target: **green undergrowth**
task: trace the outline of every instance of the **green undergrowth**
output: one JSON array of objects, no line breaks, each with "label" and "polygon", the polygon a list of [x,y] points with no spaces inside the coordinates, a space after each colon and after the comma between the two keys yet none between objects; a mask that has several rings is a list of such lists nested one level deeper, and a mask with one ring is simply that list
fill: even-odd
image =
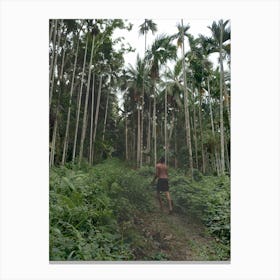
[{"label": "green undergrowth", "polygon": [[[133,170],[127,167],[122,161],[115,159],[110,159],[94,166],[82,164],[80,168],[76,165],[71,166],[52,167],[50,171],[49,216],[50,225],[49,240],[49,257],[51,261],[78,260],[119,261],[140,260],[168,260],[168,252],[154,250],[149,253],[150,247],[155,245],[155,241],[149,241],[150,235],[141,231],[148,227],[142,217],[154,217],[156,204],[153,188],[150,184],[154,174],[154,168],[145,166],[138,170]],[[197,170],[195,180],[191,180],[178,170],[170,169],[169,175],[170,179],[170,191],[174,204],[175,214],[195,217],[201,221],[207,229],[208,233],[215,237],[218,254],[213,259],[229,259],[230,249],[230,183],[228,177],[202,176]],[[162,222],[166,222],[168,227],[168,219],[163,218]],[[196,248],[199,250],[199,243]]]},{"label": "green undergrowth", "polygon": [[[175,211],[179,213],[197,218],[205,225],[209,234],[214,237],[220,245],[219,249],[224,258],[229,258],[230,252],[230,176],[204,176],[197,170],[194,171],[193,181],[191,178],[185,176],[183,171],[170,168],[169,171],[169,179],[170,191],[174,205]],[[138,173],[143,176],[152,176],[155,170],[151,167],[145,166]]]},{"label": "green undergrowth", "polygon": [[50,260],[132,260],[134,256],[126,235],[124,235],[127,224],[131,223],[135,212],[140,211],[149,211],[151,206],[151,198],[144,189],[148,186],[140,175],[135,171],[125,168],[121,161],[115,160],[110,160],[92,167],[88,166],[84,166],[79,170],[75,165],[71,168],[63,167],[55,167],[50,169],[50,192],[49,196],[50,210]]},{"label": "green undergrowth", "polygon": [[179,211],[185,214],[190,214],[201,220],[207,228],[210,234],[223,244],[227,246],[230,242],[230,178],[227,176],[199,176],[199,180],[191,180],[182,175],[171,172],[170,181],[170,191],[172,194],[175,206]]}]

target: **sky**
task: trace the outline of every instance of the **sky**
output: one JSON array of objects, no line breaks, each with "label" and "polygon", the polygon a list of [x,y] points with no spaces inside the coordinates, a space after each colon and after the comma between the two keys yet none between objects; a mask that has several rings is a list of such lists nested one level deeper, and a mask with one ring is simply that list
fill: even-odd
[{"label": "sky", "polygon": [[[133,67],[136,63],[137,53],[142,59],[144,55],[145,45],[145,40],[143,35],[139,35],[139,27],[144,21],[144,19],[128,19],[127,23],[128,22],[134,24],[131,31],[117,29],[113,35],[113,38],[124,37],[123,43],[128,42],[132,48],[135,48],[135,52],[131,52],[124,55],[125,63],[127,67],[130,63]],[[178,32],[176,25],[181,22],[181,19],[156,19],[156,18],[152,21],[157,24],[158,31],[153,35],[151,32],[148,32],[147,37],[147,48],[151,46],[157,36],[161,34],[165,34],[170,35],[174,34]],[[183,19],[184,26],[185,25],[189,24],[190,27],[189,32],[191,34],[196,38],[200,34],[207,36],[211,36],[211,30],[206,26],[211,26],[213,21],[219,21],[221,18],[212,18],[210,19]],[[218,65],[218,54],[212,54],[209,58],[214,65]],[[121,91],[117,93],[118,98],[119,106],[123,108],[123,97]],[[189,49],[189,46],[187,40],[185,40],[185,49],[186,53]],[[166,65],[172,69],[175,63],[170,62]],[[180,57],[180,50],[178,50],[178,57]]]},{"label": "sky", "polygon": [[[125,38],[124,42],[129,42],[132,47],[136,49],[135,52],[126,54],[124,55],[126,65],[130,64],[134,65],[136,61],[137,52],[141,58],[143,58],[145,46],[145,40],[143,35],[139,35],[139,27],[144,21],[144,19],[128,19],[128,22],[132,23],[133,27],[131,31],[123,30],[116,30],[114,34],[115,37],[123,36]],[[181,19],[158,19],[154,18],[156,19],[152,19],[157,25],[158,31],[153,35],[150,31],[147,35],[147,48],[149,48],[157,36],[164,33],[168,35],[174,34],[178,32],[176,25],[181,22]],[[190,24],[189,34],[190,32],[195,38],[200,34],[207,36],[211,36],[211,30],[206,26],[210,26],[214,20],[218,22],[219,18],[212,19],[183,19],[185,25]],[[186,39],[185,47],[185,51],[188,51],[189,47]],[[212,59],[215,64],[217,61],[217,57],[215,55]]]}]

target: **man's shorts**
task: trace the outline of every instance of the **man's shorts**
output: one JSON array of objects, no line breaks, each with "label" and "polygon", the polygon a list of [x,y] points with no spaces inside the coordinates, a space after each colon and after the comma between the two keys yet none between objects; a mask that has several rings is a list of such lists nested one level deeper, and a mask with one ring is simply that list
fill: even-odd
[{"label": "man's shorts", "polygon": [[159,178],[157,182],[157,191],[161,191],[166,192],[164,191],[169,191],[168,180],[169,179],[163,178]]}]

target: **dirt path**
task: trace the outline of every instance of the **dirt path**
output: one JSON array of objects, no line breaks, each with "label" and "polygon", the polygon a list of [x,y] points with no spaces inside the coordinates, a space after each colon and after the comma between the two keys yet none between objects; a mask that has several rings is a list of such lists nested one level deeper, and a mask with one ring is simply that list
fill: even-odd
[{"label": "dirt path", "polygon": [[181,261],[218,261],[218,248],[216,240],[207,233],[204,226],[190,217],[183,216],[175,212],[170,215],[168,215],[166,207],[162,213],[155,201],[155,206],[153,211],[148,214],[139,213],[135,218],[134,222],[137,228],[138,232],[142,232],[144,242],[138,244],[137,248],[134,249],[138,260],[158,260]]}]

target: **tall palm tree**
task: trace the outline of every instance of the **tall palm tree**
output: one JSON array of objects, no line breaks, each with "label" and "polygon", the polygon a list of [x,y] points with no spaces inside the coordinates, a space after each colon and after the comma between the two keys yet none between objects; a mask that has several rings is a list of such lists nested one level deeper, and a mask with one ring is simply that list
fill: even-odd
[{"label": "tall palm tree", "polygon": [[130,78],[129,77],[128,84],[129,88],[133,91],[134,96],[133,98],[136,103],[137,117],[137,152],[136,163],[137,167],[141,167],[141,155],[142,151],[141,146],[141,120],[140,120],[143,109],[142,104],[143,104],[141,93],[144,83],[145,83],[144,76],[146,76],[146,68],[143,60],[137,55],[136,61],[136,65],[135,69],[132,65],[129,65],[128,72],[127,72]]},{"label": "tall palm tree", "polygon": [[71,87],[70,92],[68,109],[66,127],[64,141],[63,149],[62,164],[63,165],[65,164],[67,152],[68,144],[69,131],[70,121],[71,112],[72,98],[74,87],[74,82],[76,77],[75,75],[76,71],[78,52],[79,52],[80,34],[83,26],[83,22],[82,22],[78,32],[77,33],[76,37],[77,45],[75,55],[74,65],[73,70],[71,82]]},{"label": "tall palm tree", "polygon": [[[53,50],[53,57],[50,72],[51,77],[50,84],[49,104],[49,107],[51,107],[52,98],[53,94],[53,90],[55,85],[54,84],[55,75],[55,71],[54,69],[57,63],[58,55],[60,44],[61,36],[63,32],[64,27],[63,24],[63,20],[60,20],[60,27],[58,35],[58,39],[57,46],[54,41]],[[56,36],[56,33],[55,34]]]},{"label": "tall palm tree", "polygon": [[55,23],[56,20],[51,20],[50,18],[49,23],[49,41],[51,41],[52,35],[54,29]]},{"label": "tall palm tree", "polygon": [[[213,139],[215,139],[215,130],[214,125],[213,112],[212,108],[211,91],[209,77],[207,77],[207,84],[208,100],[210,112],[211,127],[212,135]],[[216,169],[217,175],[219,176],[220,174],[218,161],[218,157],[216,145],[214,147],[214,153]]]},{"label": "tall palm tree", "polygon": [[62,82],[64,67],[65,60],[66,46],[66,39],[65,37],[65,42],[63,47],[63,51],[60,73],[58,77],[58,85],[59,85],[57,101],[56,108],[55,116],[55,120],[52,137],[52,143],[51,147],[50,160],[49,164],[51,167],[54,163],[54,159],[56,144],[57,133],[58,125],[59,112],[60,102],[60,98],[62,90]]},{"label": "tall palm tree", "polygon": [[94,108],[94,100],[95,92],[94,94],[95,86],[95,74],[93,71],[93,75],[92,80],[93,78],[92,86],[91,103],[91,111],[90,126],[90,130],[89,147],[89,164],[91,164],[93,163],[92,150],[92,146],[93,140],[92,142],[93,136],[93,124],[94,120],[93,116]]},{"label": "tall palm tree", "polygon": [[229,41],[230,37],[230,30],[227,26],[229,22],[229,20],[224,21],[220,20],[218,23],[214,21],[211,26],[208,26],[212,33],[212,38],[209,38],[208,42],[210,47],[211,47],[211,52],[218,52],[219,54],[220,72],[220,132],[221,138],[220,136],[221,146],[221,173],[224,174],[225,168],[225,157],[224,144],[225,146],[224,139],[224,131],[223,108],[223,100],[224,92],[223,88],[224,78],[224,69],[223,64],[224,52],[225,48],[224,43]]},{"label": "tall palm tree", "polygon": [[[205,83],[208,97],[208,101],[210,118],[211,125],[212,139],[215,140],[216,136],[214,124],[214,118],[212,106],[213,101],[211,96],[212,94],[210,84],[211,79],[213,79],[213,72],[212,70],[213,66],[211,62],[209,61],[208,57],[211,52],[211,46],[209,46],[208,42],[208,38],[203,36],[204,35],[200,35],[199,38],[201,48],[202,56],[202,62],[204,71],[205,79]],[[214,156],[215,160],[214,161],[215,170],[219,176],[220,174],[218,156],[217,148],[215,144],[213,148],[214,150]]]},{"label": "tall palm tree", "polygon": [[130,77],[128,74],[128,70],[127,69],[123,69],[118,79],[119,89],[123,92],[124,106],[124,110],[120,109],[123,113],[125,120],[125,158],[127,162],[129,159],[128,137],[128,118],[130,114],[127,102],[128,100],[128,81]]},{"label": "tall palm tree", "polygon": [[[145,57],[147,46],[146,47],[147,41],[147,34],[150,30],[151,31],[153,35],[157,30],[157,25],[151,20],[145,19],[143,24],[140,25],[139,34],[144,35],[145,39],[144,57]],[[142,93],[141,100],[142,105],[141,116],[141,130],[140,135],[141,133],[140,140],[140,167],[142,166],[143,156],[143,137],[144,125],[143,127],[144,121],[144,103],[145,105],[144,98],[144,80],[146,79],[143,79]],[[148,111],[148,124],[147,143],[147,147],[148,153],[150,150],[150,106],[149,106]],[[149,105],[152,104],[149,101]]]},{"label": "tall palm tree", "polygon": [[177,39],[177,44],[179,48],[180,46],[182,53],[182,64],[183,72],[184,94],[184,107],[185,115],[186,137],[186,143],[188,148],[189,164],[189,172],[192,177],[193,175],[193,159],[192,152],[191,137],[190,126],[189,105],[187,86],[186,73],[185,51],[185,36],[189,35],[188,34],[188,31],[190,27],[189,25],[185,26],[184,27],[183,20],[182,18],[181,20],[181,24],[177,24],[178,33],[172,36],[172,39]]},{"label": "tall palm tree", "polygon": [[[166,89],[166,94],[167,94],[165,102],[167,105],[171,114],[170,126],[169,135],[165,135],[167,136],[166,143],[167,141],[167,155],[166,159],[168,160],[170,143],[172,136],[173,132],[176,130],[175,125],[177,117],[178,119],[177,113],[182,109],[183,105],[183,103],[180,96],[183,92],[183,87],[180,82],[181,82],[182,63],[181,60],[178,60],[174,67],[173,71],[168,67],[166,67],[166,71],[164,73],[164,86]],[[176,154],[173,155],[175,156],[174,160],[176,163]],[[174,142],[174,143],[176,147],[176,143]],[[176,139],[173,140],[176,141]]]},{"label": "tall palm tree", "polygon": [[99,85],[97,99],[96,109],[94,123],[94,128],[92,142],[92,149],[91,160],[93,160],[94,154],[95,142],[97,130],[97,127],[99,115],[100,101],[102,86],[102,81],[103,77],[102,74],[100,74],[99,79]]},{"label": "tall palm tree", "polygon": [[[93,55],[93,51],[95,47],[95,39],[97,35],[99,32],[99,30],[95,22],[93,22],[93,24],[91,28],[90,27],[90,31],[92,34],[92,46],[91,50],[90,61],[88,67],[88,75],[87,86],[85,104],[85,108],[83,118],[83,122],[81,139],[80,146],[79,159],[79,163],[80,165],[83,155],[83,149],[86,132],[87,122],[87,116],[88,102],[89,92],[91,77],[92,63]],[[94,83],[93,86],[94,88]]]},{"label": "tall palm tree", "polygon": [[51,88],[51,84],[54,65],[54,60],[56,52],[56,44],[57,32],[58,24],[58,20],[52,20],[54,21],[54,25],[53,29],[54,29],[53,33],[54,33],[52,42],[50,37],[50,43],[52,46],[52,51],[50,61],[49,78],[49,84]]},{"label": "tall palm tree", "polygon": [[79,123],[80,111],[81,103],[83,87],[84,82],[85,68],[87,53],[88,43],[88,39],[89,37],[87,33],[86,38],[86,43],[84,57],[82,73],[81,81],[80,90],[78,97],[78,106],[76,116],[75,137],[74,135],[74,144],[72,158],[72,162],[74,163],[76,155],[76,151],[78,132]]},{"label": "tall palm tree", "polygon": [[145,36],[145,54],[146,52],[146,42],[147,34],[150,30],[151,31],[153,35],[157,30],[157,24],[152,21],[154,20],[151,20],[145,19],[143,25],[142,23],[139,27],[139,32],[140,34]]},{"label": "tall palm tree", "polygon": [[[205,67],[208,66],[207,61],[205,61],[202,48],[200,42],[200,38],[195,38],[190,34],[188,34],[189,43],[190,47],[190,52],[188,53],[189,63],[189,67],[191,71],[191,75],[192,83],[194,87],[194,90],[197,94],[199,101],[199,108],[198,112],[199,122],[200,142],[201,148],[202,168],[202,172],[205,173],[206,171],[206,157],[204,145],[204,138],[202,120],[203,120],[202,103],[202,94],[204,93],[203,86],[204,79],[207,72]],[[195,111],[195,105],[194,108]]]},{"label": "tall palm tree", "polygon": [[154,135],[153,133],[154,141],[154,165],[156,165],[157,157],[157,141],[156,136],[157,138],[156,127],[156,95],[157,97],[156,83],[159,79],[160,73],[160,66],[164,64],[169,60],[175,60],[177,57],[176,50],[177,52],[176,46],[172,45],[171,42],[172,38],[163,34],[157,37],[151,47],[147,52],[146,58],[149,62],[150,70],[150,75],[152,80],[153,100],[153,127]]}]

